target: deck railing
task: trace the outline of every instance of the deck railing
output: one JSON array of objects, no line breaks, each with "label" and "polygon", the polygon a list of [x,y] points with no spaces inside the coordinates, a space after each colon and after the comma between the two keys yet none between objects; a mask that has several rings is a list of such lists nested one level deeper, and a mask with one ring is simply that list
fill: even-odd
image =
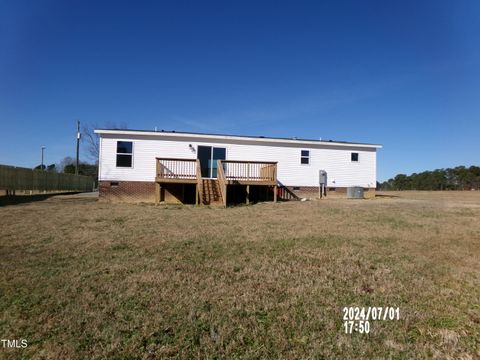
[{"label": "deck railing", "polygon": [[217,160],[217,180],[218,180],[222,198],[223,202],[223,205],[226,206],[227,204],[226,198],[227,188],[227,181],[225,176],[224,169],[222,164],[222,160]]},{"label": "deck railing", "polygon": [[225,175],[226,180],[248,181],[271,182],[276,182],[277,176],[277,162],[248,161],[219,160],[218,170],[221,168]]},{"label": "deck railing", "polygon": [[[248,181],[273,182],[277,180],[277,162],[251,161],[223,160],[217,160],[217,178],[222,176],[226,183],[228,180]],[[156,173],[158,179],[198,180],[202,177],[201,172],[200,161],[196,159],[162,158],[156,158],[157,162],[157,169]]]},{"label": "deck railing", "polygon": [[197,175],[199,163],[198,159],[188,159],[166,158],[156,158],[157,162],[157,178],[162,179],[190,179],[194,180],[197,179]]}]

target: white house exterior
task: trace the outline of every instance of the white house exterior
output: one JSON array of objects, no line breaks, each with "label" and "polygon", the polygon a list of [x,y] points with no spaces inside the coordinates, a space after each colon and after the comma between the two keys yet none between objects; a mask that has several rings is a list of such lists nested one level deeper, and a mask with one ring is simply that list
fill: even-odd
[{"label": "white house exterior", "polygon": [[[101,195],[108,198],[109,192],[125,198],[137,198],[143,201],[149,201],[155,198],[154,192],[157,173],[157,158],[194,159],[207,157],[210,147],[212,156],[207,163],[212,164],[218,159],[227,160],[277,162],[276,175],[279,186],[283,186],[294,192],[310,191],[318,194],[319,180],[319,170],[327,171],[327,188],[338,191],[353,186],[359,186],[371,191],[376,187],[376,153],[381,145],[330,141],[308,140],[292,138],[276,138],[156,131],[99,129],[94,131],[100,136],[99,169],[99,180]],[[202,172],[203,177],[215,177],[216,169],[209,168]]]}]

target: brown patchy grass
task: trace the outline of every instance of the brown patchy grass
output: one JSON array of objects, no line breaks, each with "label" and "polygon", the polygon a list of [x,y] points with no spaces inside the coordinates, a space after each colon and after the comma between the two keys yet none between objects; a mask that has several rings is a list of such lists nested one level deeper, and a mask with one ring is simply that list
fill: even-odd
[{"label": "brown patchy grass", "polygon": [[[0,357],[13,358],[195,358],[450,358],[479,359],[480,352],[480,192],[406,192],[394,194],[401,197],[359,201],[335,199],[308,202],[268,203],[224,209],[99,203],[90,198],[55,197],[45,201],[0,208],[1,229],[0,334],[1,339],[28,339],[29,348],[16,350],[0,349]],[[399,306],[401,321],[371,322],[371,334],[343,334],[341,307],[354,306]]]}]

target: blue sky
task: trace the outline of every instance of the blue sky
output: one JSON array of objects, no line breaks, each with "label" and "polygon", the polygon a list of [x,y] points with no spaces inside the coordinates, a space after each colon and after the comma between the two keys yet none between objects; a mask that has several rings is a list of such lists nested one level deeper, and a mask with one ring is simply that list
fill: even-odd
[{"label": "blue sky", "polygon": [[188,1],[19,1],[0,2],[0,163],[31,167],[40,164],[40,146],[46,145],[46,163],[56,162],[75,153],[75,118],[92,125],[125,124],[134,129],[158,129],[185,131],[314,138],[380,143],[385,146],[378,153],[378,179],[384,180],[396,174],[460,165],[480,164],[480,3],[476,1],[290,1]]}]

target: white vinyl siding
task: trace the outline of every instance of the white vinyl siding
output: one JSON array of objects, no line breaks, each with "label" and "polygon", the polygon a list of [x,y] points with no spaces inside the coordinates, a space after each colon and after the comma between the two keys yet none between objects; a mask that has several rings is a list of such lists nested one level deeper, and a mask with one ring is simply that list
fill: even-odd
[{"label": "white vinyl siding", "polygon": [[[342,187],[353,186],[376,187],[376,148],[350,146],[346,147],[326,144],[312,145],[309,149],[309,166],[300,163],[301,150],[306,150],[305,145],[269,143],[266,139],[264,143],[241,140],[210,141],[196,138],[159,138],[154,136],[101,134],[100,149],[100,168],[99,181],[155,181],[156,157],[181,158],[197,158],[197,153],[191,150],[201,145],[226,148],[227,160],[260,161],[278,161],[277,177],[280,183],[289,186],[318,186],[319,180],[319,170],[326,170],[328,175],[328,187]],[[135,168],[116,168],[116,155],[117,141],[133,141]],[[361,162],[351,162],[351,152],[358,152]]]}]

